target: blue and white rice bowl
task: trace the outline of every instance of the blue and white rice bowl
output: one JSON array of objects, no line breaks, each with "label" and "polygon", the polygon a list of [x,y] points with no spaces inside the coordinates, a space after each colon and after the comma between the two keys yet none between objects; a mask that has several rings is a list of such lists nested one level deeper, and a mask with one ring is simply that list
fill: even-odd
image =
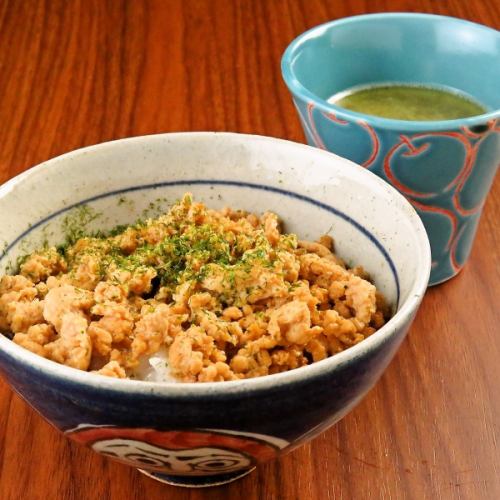
[{"label": "blue and white rice bowl", "polygon": [[13,388],[42,416],[67,435],[105,455],[132,466],[159,480],[186,486],[205,486],[227,482],[243,476],[259,463],[276,457],[311,439],[348,413],[378,380],[404,338],[425,293],[430,271],[430,248],[424,228],[414,209],[396,190],[370,172],[342,158],[308,146],[266,137],[211,132],[167,134],[119,140],[78,150],[45,162],[0,186],[0,248],[5,248],[0,261],[0,276],[21,255],[45,242],[56,245],[64,240],[63,220],[75,207],[85,204],[103,215],[90,223],[93,229],[107,229],[136,220],[156,199],[171,204],[188,191],[211,208],[233,207],[255,212],[274,211],[283,219],[286,231],[297,233],[301,239],[314,239],[325,233],[334,236],[336,253],[346,260],[363,266],[394,308],[394,316],[381,329],[362,342],[330,358],[288,372],[238,381],[202,383],[178,383],[161,379],[169,376],[152,370],[148,381],[113,379],[67,367],[35,355],[0,334],[0,371]]}]

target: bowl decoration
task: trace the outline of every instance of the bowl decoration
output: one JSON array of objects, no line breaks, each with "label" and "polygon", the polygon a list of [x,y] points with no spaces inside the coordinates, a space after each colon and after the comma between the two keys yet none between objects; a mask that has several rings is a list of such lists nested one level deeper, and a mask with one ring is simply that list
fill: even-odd
[{"label": "bowl decoration", "polygon": [[330,358],[291,371],[253,379],[213,383],[165,383],[113,379],[69,368],[35,355],[0,334],[0,372],[10,384],[41,415],[71,439],[90,447],[96,452],[136,468],[157,479],[177,485],[202,486],[221,484],[244,476],[259,463],[274,458],[313,438],[351,410],[378,380],[404,338],[426,290],[430,268],[430,249],[424,228],[413,208],[396,190],[371,173],[339,157],[311,147],[271,138],[225,133],[182,133],[131,138],[89,147],[52,159],[18,176],[0,187],[0,212],[10,214],[0,220],[0,242],[4,249],[0,263],[0,274],[6,273],[19,256],[40,246],[44,240],[53,245],[61,242],[67,215],[84,208],[103,215],[86,220],[90,229],[103,229],[130,222],[155,207],[164,208],[188,191],[212,208],[228,206],[259,212],[272,209],[282,217],[288,230],[306,238],[328,233],[335,237],[337,254],[364,266],[395,309],[392,319],[368,339]]}]

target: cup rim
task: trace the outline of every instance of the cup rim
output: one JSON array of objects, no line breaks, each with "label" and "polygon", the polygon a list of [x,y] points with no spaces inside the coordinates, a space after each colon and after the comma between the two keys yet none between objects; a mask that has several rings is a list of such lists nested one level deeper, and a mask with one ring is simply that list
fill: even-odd
[{"label": "cup rim", "polygon": [[67,383],[98,390],[104,390],[119,394],[127,393],[187,399],[194,397],[204,397],[222,398],[231,394],[236,394],[272,390],[278,387],[319,377],[323,374],[346,364],[381,345],[405,327],[417,310],[427,288],[431,265],[431,254],[429,241],[423,224],[414,208],[396,189],[371,172],[350,161],[328,152],[303,144],[281,139],[256,135],[221,132],[178,132],[132,137],[110,141],[78,149],[50,159],[20,174],[0,186],[0,197],[12,190],[27,178],[50,168],[52,164],[62,160],[67,161],[77,156],[87,155],[92,152],[113,149],[123,143],[139,143],[163,136],[171,141],[188,136],[194,138],[224,137],[229,139],[274,142],[288,148],[304,149],[317,156],[325,156],[348,164],[349,168],[358,170],[358,175],[368,176],[392,198],[397,206],[402,208],[418,236],[418,249],[416,256],[420,262],[420,271],[416,273],[413,284],[408,292],[406,300],[401,303],[400,308],[385,325],[365,340],[335,355],[302,368],[256,378],[219,382],[154,382],[126,379],[116,379],[75,369],[44,358],[14,343],[0,333],[0,350],[21,364]]},{"label": "cup rim", "polygon": [[392,12],[384,13],[366,14],[346,17],[326,22],[311,28],[298,36],[289,44],[282,55],[281,64],[282,77],[291,93],[327,113],[334,113],[337,117],[348,120],[360,120],[372,126],[384,129],[417,132],[432,130],[439,131],[481,125],[500,117],[500,108],[483,114],[459,119],[447,120],[438,120],[416,121],[385,118],[353,111],[328,102],[307,89],[296,76],[292,68],[292,61],[296,54],[307,41],[320,33],[328,30],[333,27],[356,23],[360,21],[386,18],[401,19],[409,19],[438,20],[461,24],[490,32],[500,37],[500,32],[488,26],[456,17],[422,13]]}]

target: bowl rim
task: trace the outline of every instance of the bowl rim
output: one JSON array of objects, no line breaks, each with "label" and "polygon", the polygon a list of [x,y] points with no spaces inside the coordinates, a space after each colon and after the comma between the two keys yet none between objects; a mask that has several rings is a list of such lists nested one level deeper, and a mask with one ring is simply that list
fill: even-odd
[{"label": "bowl rim", "polygon": [[[281,70],[283,79],[291,93],[306,102],[311,103],[321,110],[327,113],[333,113],[342,119],[351,120],[361,120],[375,127],[391,130],[403,130],[411,132],[440,131],[480,125],[500,117],[500,108],[483,114],[459,119],[447,120],[416,121],[385,118],[353,111],[336,105],[321,98],[309,90],[300,82],[292,68],[292,62],[301,48],[312,38],[316,38],[333,28],[344,25],[354,24],[360,21],[383,19],[420,19],[426,21],[445,21],[487,31],[500,37],[500,31],[484,25],[456,17],[433,14],[400,12],[365,14],[341,18],[315,26],[302,33],[292,40],[283,53],[281,60]],[[447,86],[439,85],[440,89]]]},{"label": "bowl rim", "polygon": [[118,147],[124,143],[133,143],[142,144],[152,139],[165,138],[170,142],[184,138],[203,139],[207,141],[217,137],[224,139],[249,142],[267,142],[287,148],[301,149],[319,157],[323,156],[357,170],[357,175],[366,176],[386,192],[409,220],[417,236],[418,246],[415,253],[421,265],[405,301],[400,304],[400,308],[386,324],[372,335],[358,344],[335,355],[307,366],[285,372],[254,378],[220,382],[154,382],[126,379],[116,379],[72,368],[44,358],[14,343],[4,335],[0,334],[0,350],[23,365],[28,365],[29,369],[42,372],[65,382],[93,389],[103,389],[116,393],[131,393],[188,399],[192,397],[203,396],[224,397],[230,394],[264,391],[283,385],[318,377],[363,355],[379,346],[406,326],[416,312],[427,288],[431,267],[431,255],[430,244],[423,224],[414,208],[396,189],[368,170],[348,160],[329,152],[300,143],[265,136],[227,132],[210,132],[178,132],[129,137],[97,144],[77,149],[55,157],[28,169],[0,186],[0,199],[20,183],[44,170],[50,169],[52,165],[75,157]]}]

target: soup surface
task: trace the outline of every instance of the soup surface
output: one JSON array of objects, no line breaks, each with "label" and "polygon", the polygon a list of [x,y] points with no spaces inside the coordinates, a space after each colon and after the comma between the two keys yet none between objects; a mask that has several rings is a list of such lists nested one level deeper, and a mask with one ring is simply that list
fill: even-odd
[{"label": "soup surface", "polygon": [[481,105],[462,93],[449,91],[438,88],[415,85],[385,84],[383,85],[365,86],[356,88],[336,94],[330,98],[329,102],[353,111],[386,118],[417,121],[449,120],[464,118],[484,114],[487,110]]}]

